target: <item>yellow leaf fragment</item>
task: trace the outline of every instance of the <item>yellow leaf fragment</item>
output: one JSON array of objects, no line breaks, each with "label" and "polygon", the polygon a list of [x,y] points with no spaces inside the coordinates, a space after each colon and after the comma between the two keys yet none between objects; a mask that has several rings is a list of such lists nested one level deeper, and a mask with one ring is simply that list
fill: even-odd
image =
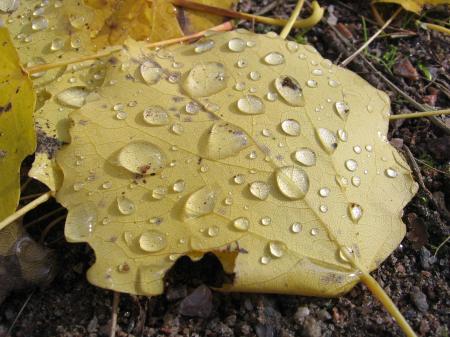
[{"label": "yellow leaf fragment", "polygon": [[36,140],[34,128],[33,113],[35,102],[35,96],[32,83],[27,74],[22,70],[19,58],[6,28],[0,26],[0,176],[0,221],[15,211],[18,204],[20,189],[19,173],[22,160],[28,155],[33,154],[36,144]]},{"label": "yellow leaf fragment", "polygon": [[408,11],[414,12],[419,15],[421,11],[425,5],[428,5],[435,6],[443,4],[450,5],[450,1],[448,0],[373,0],[373,3],[393,3],[401,5],[404,9]]},{"label": "yellow leaf fragment", "polygon": [[[273,33],[260,35],[240,30],[210,36],[193,45],[171,47],[154,52],[133,41],[117,57],[117,62],[108,65],[104,84],[98,91],[100,98],[72,113],[71,143],[58,153],[57,158],[66,179],[56,198],[69,210],[66,233],[71,241],[88,242],[96,252],[96,262],[88,273],[89,281],[101,287],[132,293],[153,295],[162,293],[164,274],[182,254],[197,259],[206,252],[216,253],[227,271],[235,273],[234,284],[224,286],[225,290],[333,296],[349,290],[359,279],[358,268],[349,263],[348,254],[353,255],[362,269],[373,270],[392,252],[404,236],[405,227],[401,220],[402,209],[418,190],[408,166],[386,139],[389,114],[389,99],[358,76],[323,59],[313,47],[297,45],[279,38]],[[195,49],[204,42],[211,45],[199,55]],[[145,81],[148,69],[159,73],[150,81]],[[267,62],[267,55],[275,54],[278,62]],[[121,103],[120,113],[113,108]],[[132,156],[127,150],[132,148],[136,150]],[[152,67],[141,67],[151,61]]]}]

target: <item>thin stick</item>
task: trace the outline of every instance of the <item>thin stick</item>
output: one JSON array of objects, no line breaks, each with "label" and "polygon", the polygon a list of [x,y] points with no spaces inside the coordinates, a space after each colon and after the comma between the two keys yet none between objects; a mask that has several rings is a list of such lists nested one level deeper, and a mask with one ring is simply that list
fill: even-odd
[{"label": "thin stick", "polygon": [[[170,0],[171,3],[178,6],[213,14],[220,16],[241,19],[263,23],[271,25],[285,26],[289,20],[272,18],[239,12],[218,7],[211,6],[188,0]],[[312,4],[313,12],[310,17],[296,21],[293,26],[295,28],[310,28],[319,22],[324,13],[324,9],[320,7],[317,1],[313,1]]]},{"label": "thin stick", "polygon": [[403,114],[393,115],[389,116],[389,120],[410,119],[415,118],[428,117],[442,115],[449,115],[450,113],[450,109],[445,109],[443,110],[438,110],[422,112],[418,112]]},{"label": "thin stick", "polygon": [[280,35],[281,38],[284,39],[288,36],[297,18],[300,14],[302,8],[304,4],[304,0],[299,0],[296,5],[288,21],[281,32]]},{"label": "thin stick", "polygon": [[42,232],[40,238],[39,243],[43,244],[44,241],[51,229],[56,225],[60,223],[60,221],[64,220],[66,217],[66,215],[63,215],[59,217],[50,222],[45,228]]},{"label": "thin stick", "polygon": [[0,222],[0,230],[1,230],[11,223],[23,216],[28,212],[43,203],[47,201],[51,197],[53,196],[54,192],[50,191],[46,193],[37,198],[20,209]]},{"label": "thin stick", "polygon": [[387,20],[383,26],[356,51],[341,63],[340,65],[344,67],[346,66],[357,56],[365,49],[366,49],[369,44],[374,40],[375,40],[377,36],[383,32],[386,27],[390,25],[390,24],[397,16],[402,10],[402,7],[399,7],[394,13],[389,20]]},{"label": "thin stick", "polygon": [[25,308],[29,302],[31,298],[35,292],[35,290],[33,290],[27,298],[15,318],[8,330],[6,334],[6,337],[10,337],[11,335],[11,333],[14,327]]},{"label": "thin stick", "polygon": [[450,240],[450,236],[449,236],[440,244],[439,245],[436,249],[434,256],[435,258],[441,248]]},{"label": "thin stick", "polygon": [[24,228],[26,229],[40,222],[65,209],[64,207],[60,207],[56,209],[44,214],[41,216],[32,220],[33,221],[27,222],[29,223],[24,224]]},{"label": "thin stick", "polygon": [[107,56],[122,49],[122,46],[116,46],[106,51],[90,55],[82,56],[78,58],[65,61],[43,64],[30,67],[23,69],[30,75],[36,73],[38,73],[52,69],[61,67],[69,65],[69,64],[78,63],[103,57]]},{"label": "thin stick", "polygon": [[115,337],[116,333],[117,324],[118,308],[119,303],[120,299],[120,293],[118,292],[113,292],[112,314],[111,317],[111,328],[109,336],[111,337]]}]

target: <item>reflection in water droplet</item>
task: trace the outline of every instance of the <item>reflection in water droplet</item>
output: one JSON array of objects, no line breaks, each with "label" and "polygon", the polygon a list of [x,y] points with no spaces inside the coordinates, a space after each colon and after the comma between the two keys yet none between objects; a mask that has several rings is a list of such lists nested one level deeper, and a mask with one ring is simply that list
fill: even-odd
[{"label": "reflection in water droplet", "polygon": [[301,87],[298,81],[292,77],[287,75],[283,75],[275,79],[275,87],[281,97],[283,97],[285,101],[289,104],[293,106],[304,106],[305,102],[302,91]]},{"label": "reflection in water droplet", "polygon": [[207,135],[207,141],[199,143],[200,152],[204,157],[212,159],[222,159],[237,155],[242,150],[246,148],[250,145],[248,136],[241,128],[229,123],[221,121],[214,123]]},{"label": "reflection in water droplet", "polygon": [[290,228],[293,233],[297,233],[296,234],[301,232],[302,230],[302,225],[300,223],[296,222],[297,223],[293,223]]},{"label": "reflection in water droplet", "polygon": [[279,65],[284,63],[285,62],[285,58],[284,57],[281,53],[277,52],[271,52],[265,56],[264,59],[265,62],[270,65]]},{"label": "reflection in water droplet", "polygon": [[97,221],[97,208],[94,203],[90,202],[85,202],[71,208],[69,212],[66,220],[65,231],[65,235],[69,242],[74,242],[83,241],[87,238],[93,234]]},{"label": "reflection in water droplet", "polygon": [[272,223],[272,219],[270,217],[266,216],[264,218],[263,216],[260,220],[260,224],[264,226],[267,226],[271,224]]},{"label": "reflection in water droplet", "polygon": [[248,230],[250,226],[250,222],[248,218],[243,217],[239,217],[233,221],[233,227],[237,230],[242,231],[246,231]]},{"label": "reflection in water droplet", "polygon": [[270,192],[270,185],[262,181],[255,181],[250,184],[249,188],[252,195],[261,200],[266,200]]},{"label": "reflection in water droplet", "polygon": [[136,207],[133,201],[124,196],[120,196],[118,197],[117,198],[117,206],[120,213],[125,215],[129,215],[135,212],[136,208]]},{"label": "reflection in water droplet", "polygon": [[291,199],[300,199],[304,198],[309,189],[309,180],[308,176],[305,171],[297,167],[293,166],[287,166],[276,169],[276,179],[278,187],[282,194],[287,197]]},{"label": "reflection in water droplet", "polygon": [[179,193],[183,192],[185,188],[186,184],[186,182],[184,180],[180,179],[176,181],[175,181],[173,185],[173,191]]},{"label": "reflection in water droplet", "polygon": [[349,210],[349,215],[351,219],[355,224],[359,221],[363,214],[363,210],[362,210],[361,206],[355,203],[350,203],[349,205],[348,212]]},{"label": "reflection in water droplet", "polygon": [[214,62],[203,62],[195,65],[189,72],[182,84],[183,89],[192,97],[207,97],[226,89],[228,77],[226,75],[225,67],[222,63]]},{"label": "reflection in water droplet", "polygon": [[216,202],[217,198],[217,194],[214,190],[207,186],[204,186],[190,195],[186,201],[183,211],[183,215],[185,219],[189,219],[196,218],[206,215],[213,212]]},{"label": "reflection in water droplet", "polygon": [[315,166],[316,164],[316,156],[315,152],[308,148],[301,148],[296,151],[294,155],[296,160],[301,164],[305,166]]},{"label": "reflection in water droplet", "polygon": [[293,119],[285,119],[281,124],[281,128],[287,135],[294,136],[299,136],[300,134],[300,126],[299,122]]},{"label": "reflection in water droplet", "polygon": [[141,249],[147,252],[154,253],[152,252],[157,252],[162,250],[167,247],[167,242],[166,235],[158,231],[154,230],[147,230],[140,235],[139,240],[139,245]]},{"label": "reflection in water droplet", "polygon": [[144,141],[135,141],[124,146],[120,151],[118,155],[118,164],[131,172],[142,175],[147,175],[156,173],[162,170],[166,165],[166,157],[160,148],[150,142]]},{"label": "reflection in water droplet", "polygon": [[86,102],[86,98],[90,92],[84,87],[77,86],[75,87],[71,87],[60,92],[56,96],[57,101],[62,105],[74,108],[81,108]]},{"label": "reflection in water droplet", "polygon": [[317,131],[316,132],[319,140],[322,147],[327,153],[331,154],[336,150],[337,146],[337,141],[336,136],[333,132],[328,129],[324,128],[319,128],[315,130]]},{"label": "reflection in water droplet", "polygon": [[269,242],[269,250],[272,256],[276,258],[279,258],[283,256],[287,250],[287,247],[283,242],[276,240]]},{"label": "reflection in water droplet", "polygon": [[215,44],[214,40],[206,39],[207,40],[203,40],[196,44],[194,49],[195,53],[203,53],[213,48]]},{"label": "reflection in water droplet", "polygon": [[245,41],[239,38],[234,38],[230,40],[229,39],[228,46],[229,50],[233,51],[234,52],[241,52],[245,49],[246,45]]},{"label": "reflection in water droplet", "polygon": [[252,95],[246,95],[238,100],[237,105],[238,109],[242,112],[246,114],[260,114],[264,113],[265,109],[264,103],[263,102],[259,97]]},{"label": "reflection in water droplet", "polygon": [[346,102],[340,101],[339,101],[335,103],[335,110],[337,114],[341,119],[345,120],[348,116],[349,111],[350,111],[348,106]]},{"label": "reflection in water droplet", "polygon": [[153,61],[146,61],[141,64],[140,68],[140,72],[143,79],[147,84],[155,84],[161,79],[163,72],[163,70],[159,64]]},{"label": "reflection in water droplet", "polygon": [[353,171],[357,170],[358,166],[357,162],[355,160],[351,159],[345,161],[345,166],[348,170],[353,172]]},{"label": "reflection in water droplet", "polygon": [[390,167],[385,170],[385,172],[386,176],[390,178],[394,178],[398,176],[398,172],[394,169]]},{"label": "reflection in water droplet", "polygon": [[144,120],[147,124],[154,125],[163,125],[168,124],[169,120],[169,116],[165,109],[160,106],[156,105],[155,106],[151,106],[147,108],[143,111],[143,116]]}]

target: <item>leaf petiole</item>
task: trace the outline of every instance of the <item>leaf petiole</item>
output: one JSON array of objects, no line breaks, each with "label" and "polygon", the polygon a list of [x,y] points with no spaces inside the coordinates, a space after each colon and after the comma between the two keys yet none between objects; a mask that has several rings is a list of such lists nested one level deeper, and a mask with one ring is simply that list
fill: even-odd
[{"label": "leaf petiole", "polygon": [[389,120],[408,119],[416,118],[427,117],[442,115],[449,115],[450,113],[450,109],[443,109],[445,110],[440,110],[421,112],[417,112],[404,114],[394,115],[389,116]]}]

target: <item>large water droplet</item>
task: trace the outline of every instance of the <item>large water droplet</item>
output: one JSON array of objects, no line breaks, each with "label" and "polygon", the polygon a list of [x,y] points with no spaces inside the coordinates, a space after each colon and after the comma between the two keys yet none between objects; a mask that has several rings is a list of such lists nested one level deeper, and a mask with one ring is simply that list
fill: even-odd
[{"label": "large water droplet", "polygon": [[121,166],[134,173],[142,175],[147,175],[156,173],[163,169],[166,165],[166,158],[161,149],[152,143],[145,141],[135,141],[124,146],[120,151],[118,155],[118,161]]},{"label": "large water droplet", "polygon": [[287,166],[276,169],[276,178],[277,184],[282,194],[291,199],[300,199],[304,198],[309,189],[309,180],[308,176],[305,171],[297,167],[293,166]]},{"label": "large water droplet", "polygon": [[66,220],[65,231],[65,235],[69,242],[74,242],[83,241],[90,236],[91,236],[95,228],[97,221],[97,208],[94,203],[90,202],[85,202],[71,208],[69,212]]},{"label": "large water droplet", "polygon": [[79,108],[83,106],[86,102],[86,98],[89,94],[89,93],[85,87],[71,87],[69,88],[64,90],[57,94],[56,97],[57,101],[61,104],[70,107],[75,108]]},{"label": "large water droplet", "polygon": [[348,209],[350,218],[354,223],[358,223],[363,214],[363,210],[362,210],[361,206],[355,203],[350,203]]},{"label": "large water droplet", "polygon": [[0,0],[0,11],[3,12],[7,13],[11,13],[15,11],[19,8],[20,2],[20,0]]},{"label": "large water droplet", "polygon": [[269,196],[270,190],[270,185],[262,181],[255,181],[250,184],[249,188],[252,195],[261,200],[265,200]]},{"label": "large water droplet", "polygon": [[139,245],[142,250],[152,253],[157,252],[162,250],[167,246],[167,242],[166,235],[158,231],[154,230],[147,230],[140,235],[139,240]]},{"label": "large water droplet", "polygon": [[233,51],[234,52],[241,52],[245,49],[246,45],[245,41],[239,38],[234,38],[230,40],[229,39],[228,46],[229,50]]},{"label": "large water droplet", "polygon": [[316,164],[316,156],[315,152],[308,148],[301,148],[296,151],[294,155],[296,160],[301,164],[305,166],[315,166]]},{"label": "large water droplet", "polygon": [[206,62],[204,63],[200,63],[194,66],[189,72],[182,84],[183,89],[192,97],[206,97],[217,93],[226,88],[228,77],[226,76],[225,67],[222,63],[214,62]]},{"label": "large water droplet", "polygon": [[305,106],[305,101],[301,87],[298,81],[292,77],[287,75],[283,75],[275,79],[275,86],[280,96],[284,98],[287,103],[293,106]]},{"label": "large water droplet", "polygon": [[243,217],[239,217],[233,221],[233,227],[238,230],[241,231],[246,231],[248,230],[250,226],[250,222],[248,218]]},{"label": "large water droplet", "polygon": [[285,62],[285,58],[284,57],[281,53],[277,52],[271,52],[265,56],[264,59],[265,62],[270,65],[279,65],[284,63]]},{"label": "large water droplet", "polygon": [[324,128],[317,128],[316,131],[319,141],[322,147],[327,153],[331,154],[336,150],[337,146],[337,141],[336,136],[333,132],[328,129]]},{"label": "large water droplet", "polygon": [[300,134],[300,126],[299,122],[294,119],[285,119],[281,124],[281,128],[287,135],[294,136],[299,136]]},{"label": "large water droplet", "polygon": [[163,125],[168,124],[169,120],[169,116],[165,109],[160,106],[156,105],[155,106],[151,106],[147,108],[143,111],[143,117],[145,122],[151,125]]},{"label": "large water droplet", "polygon": [[32,21],[32,29],[37,31],[46,29],[47,28],[48,28],[49,23],[47,19],[43,16],[38,16],[40,17],[33,18]]},{"label": "large water droplet", "polygon": [[214,40],[208,39],[204,40],[203,40],[196,44],[194,48],[195,53],[203,53],[213,48],[215,44]]},{"label": "large water droplet", "polygon": [[135,212],[136,208],[136,207],[133,201],[130,199],[124,196],[121,196],[117,197],[117,204],[119,212],[125,215],[129,215]]},{"label": "large water droplet", "polygon": [[280,258],[284,255],[287,250],[287,247],[283,242],[276,240],[269,242],[269,250],[272,256],[276,258]]},{"label": "large water droplet", "polygon": [[265,107],[263,102],[259,97],[252,95],[246,95],[238,100],[237,105],[238,109],[242,112],[246,114],[261,114],[265,112]]},{"label": "large water droplet", "polygon": [[208,214],[213,212],[216,202],[217,198],[217,194],[214,190],[207,186],[204,186],[190,195],[186,201],[183,211],[183,218],[188,219],[197,218]]},{"label": "large water droplet", "polygon": [[141,64],[140,68],[140,72],[143,79],[147,84],[154,84],[158,82],[161,78],[163,73],[163,70],[159,64],[153,61],[146,61]]},{"label": "large water droplet", "polygon": [[237,155],[242,150],[250,145],[248,135],[240,128],[232,124],[225,122],[215,122],[209,131],[206,142],[203,141],[199,143],[200,151],[204,157],[212,159],[222,159]]}]

